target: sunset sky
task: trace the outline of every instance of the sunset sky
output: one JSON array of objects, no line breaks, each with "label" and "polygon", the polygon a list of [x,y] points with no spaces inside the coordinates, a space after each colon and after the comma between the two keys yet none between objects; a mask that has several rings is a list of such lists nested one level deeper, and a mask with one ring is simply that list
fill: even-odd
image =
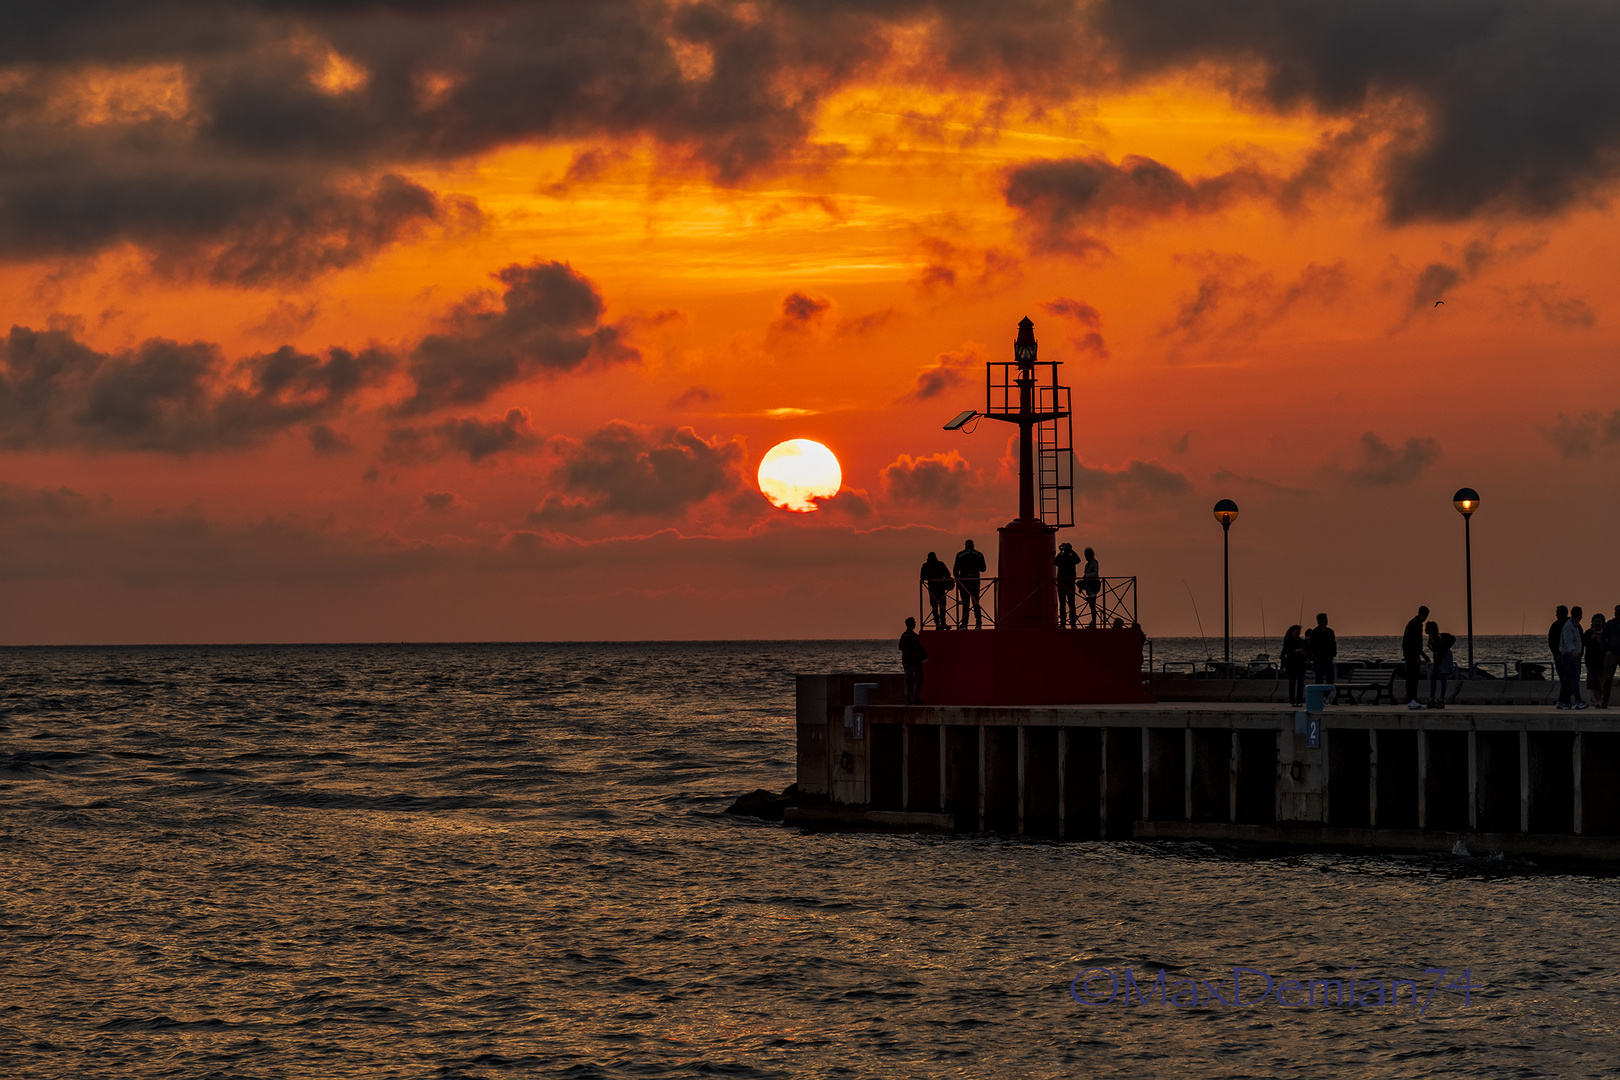
[{"label": "sunset sky", "polygon": [[[1467,484],[1483,496],[1474,524],[1476,631],[1538,633],[1560,601],[1606,611],[1620,600],[1620,380],[1614,199],[1620,151],[1620,7],[1591,3],[946,0],[522,3],[75,0],[0,12],[0,305],[0,570],[6,643],[887,637],[917,608],[916,571],[930,549],[948,560],[969,536],[988,549],[1016,508],[1006,427],[945,433],[944,420],[983,403],[983,361],[1006,360],[1021,316],[1074,388],[1078,526],[1062,538],[1096,547],[1105,575],[1136,575],[1149,636],[1219,630],[1221,536],[1210,506],[1232,497],[1235,632],[1272,634],[1323,608],[1342,634],[1397,633],[1420,601],[1462,633],[1462,525],[1449,496]],[[841,460],[845,490],[809,514],[773,508],[754,482],[764,452],[791,437],[824,442]]]}]

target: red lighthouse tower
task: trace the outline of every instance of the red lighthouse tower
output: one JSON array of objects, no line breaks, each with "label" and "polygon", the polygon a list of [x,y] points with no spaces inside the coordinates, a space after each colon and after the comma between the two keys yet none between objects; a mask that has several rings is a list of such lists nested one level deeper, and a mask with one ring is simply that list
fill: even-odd
[{"label": "red lighthouse tower", "polygon": [[[1079,627],[1060,625],[1056,569],[1057,531],[1074,525],[1070,391],[1057,381],[1059,361],[1040,361],[1032,321],[1025,316],[1018,325],[1013,362],[987,362],[985,411],[967,410],[945,426],[953,431],[982,417],[1019,426],[1018,517],[1000,529],[997,577],[990,579],[957,578],[950,617],[924,619],[923,641],[930,656],[925,666],[924,694],[931,705],[1022,705],[1117,703],[1153,700],[1141,677],[1143,636],[1136,620],[1135,578],[1101,578],[1078,595]],[[967,614],[974,594],[992,613],[990,626],[969,628]],[[923,583],[924,615],[931,613]]]}]

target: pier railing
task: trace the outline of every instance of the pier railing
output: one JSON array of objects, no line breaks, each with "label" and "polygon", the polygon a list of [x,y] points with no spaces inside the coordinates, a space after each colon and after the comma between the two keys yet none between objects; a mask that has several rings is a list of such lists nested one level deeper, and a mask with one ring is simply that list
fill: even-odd
[{"label": "pier railing", "polygon": [[[999,580],[993,576],[974,579],[943,578],[919,581],[919,627],[923,629],[968,628],[994,628],[999,599]],[[1133,576],[1095,579],[1091,585],[1081,578],[1075,585],[1075,616],[1077,629],[1133,627],[1137,625],[1137,579]],[[939,598],[938,613],[931,601],[933,595]],[[978,597],[978,611],[974,611],[973,598]]]},{"label": "pier railing", "polygon": [[[994,577],[946,578],[920,581],[920,610],[919,629],[974,629],[993,628],[998,607],[998,579]],[[938,618],[932,601],[933,596],[939,599]]]}]

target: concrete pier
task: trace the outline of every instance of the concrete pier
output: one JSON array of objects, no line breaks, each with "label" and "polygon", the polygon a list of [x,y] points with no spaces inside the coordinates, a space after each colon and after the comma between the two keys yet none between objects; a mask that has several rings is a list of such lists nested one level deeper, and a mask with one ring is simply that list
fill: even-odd
[{"label": "concrete pier", "polygon": [[[1546,684],[1483,686],[1484,703],[1458,702],[1441,711],[1339,704],[1311,714],[1267,701],[1206,700],[1091,706],[901,706],[898,676],[814,675],[797,678],[798,784],[803,804],[790,810],[787,821],[807,826],[941,829],[1077,839],[1194,839],[1414,851],[1492,852],[1620,863],[1620,711],[1555,711],[1543,702],[1498,703],[1548,693]],[[877,683],[873,704],[854,706],[856,682]],[[1316,747],[1299,730],[1308,719],[1320,724]],[[1197,693],[1218,698],[1223,689],[1205,684]]]}]

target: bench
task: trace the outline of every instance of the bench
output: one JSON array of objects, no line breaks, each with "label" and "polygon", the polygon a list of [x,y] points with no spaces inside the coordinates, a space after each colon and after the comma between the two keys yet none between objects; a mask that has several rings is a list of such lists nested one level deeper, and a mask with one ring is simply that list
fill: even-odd
[{"label": "bench", "polygon": [[1335,680],[1333,704],[1366,704],[1367,693],[1371,691],[1374,705],[1383,704],[1386,697],[1391,705],[1396,703],[1393,692],[1394,668],[1355,667],[1350,671],[1347,679]]}]

